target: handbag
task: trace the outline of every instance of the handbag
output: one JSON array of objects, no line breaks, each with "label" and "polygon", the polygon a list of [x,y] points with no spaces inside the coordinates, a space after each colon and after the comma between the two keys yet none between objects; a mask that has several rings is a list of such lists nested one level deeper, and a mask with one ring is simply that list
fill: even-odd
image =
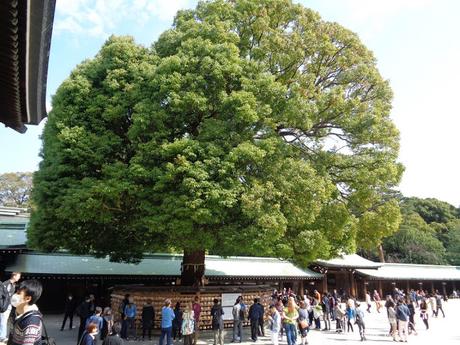
[{"label": "handbag", "polygon": [[299,321],[299,325],[301,329],[305,329],[308,328],[309,325],[306,319],[303,319]]},{"label": "handbag", "polygon": [[57,345],[57,344],[54,338],[48,336],[48,335],[45,324],[42,318],[42,327],[43,331],[42,336],[42,345]]}]

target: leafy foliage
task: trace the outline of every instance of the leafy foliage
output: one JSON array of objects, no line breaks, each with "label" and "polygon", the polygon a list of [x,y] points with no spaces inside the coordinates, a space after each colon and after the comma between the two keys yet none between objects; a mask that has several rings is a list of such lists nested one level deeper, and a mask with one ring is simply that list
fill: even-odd
[{"label": "leafy foliage", "polygon": [[456,217],[457,209],[453,206],[445,202],[436,199],[404,198],[401,203],[401,208],[403,216],[403,220],[399,229],[395,234],[384,239],[383,244],[388,261],[428,264],[443,264],[447,263],[456,265],[460,264],[459,252],[460,246],[460,219]]},{"label": "leafy foliage", "polygon": [[353,33],[337,24],[322,21],[317,13],[286,0],[201,1],[195,10],[179,11],[171,29],[163,33],[151,49],[144,49],[125,37],[111,37],[94,59],[83,62],[58,89],[44,134],[43,161],[35,178],[34,200],[38,206],[32,217],[31,243],[41,249],[52,250],[66,248],[78,253],[87,252],[100,256],[108,254],[115,260],[136,261],[145,252],[157,250],[203,250],[222,255],[244,254],[271,255],[293,259],[302,264],[319,257],[327,258],[343,251],[375,247],[383,237],[395,231],[400,223],[399,207],[393,196],[393,189],[400,179],[403,167],[396,162],[398,151],[398,132],[389,117],[392,94],[388,84],[377,71],[375,58]]},{"label": "leafy foliage", "polygon": [[0,205],[4,206],[17,207],[29,207],[31,190],[32,188],[32,172],[18,172],[16,173],[8,173],[0,174]]}]

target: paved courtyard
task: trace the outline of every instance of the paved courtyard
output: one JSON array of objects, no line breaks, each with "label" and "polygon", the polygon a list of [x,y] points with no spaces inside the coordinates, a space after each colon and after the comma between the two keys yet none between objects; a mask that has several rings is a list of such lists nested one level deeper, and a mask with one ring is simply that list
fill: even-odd
[{"label": "paved courtyard", "polygon": [[[460,311],[460,299],[455,300],[451,300],[444,305],[446,314],[446,318],[429,318],[430,329],[426,330],[417,314],[416,321],[416,327],[418,334],[409,336],[409,342],[413,344],[422,345],[456,345],[460,344],[460,324],[458,315]],[[373,307],[371,314],[366,313],[366,334],[368,343],[378,344],[393,343],[392,338],[387,336],[389,327],[384,309],[379,315]],[[327,345],[332,344],[348,344],[361,343],[357,328],[356,326],[354,333],[337,334],[333,331],[321,331],[311,330],[308,336],[308,341],[310,345],[315,344]],[[56,339],[57,345],[76,345],[77,329],[61,331],[59,330],[62,319],[62,315],[46,315],[45,320],[49,334]],[[212,337],[212,333],[208,331],[202,331],[201,336],[200,345],[209,345],[213,344]],[[155,336],[152,341],[129,341],[125,343],[128,345],[149,345],[158,344],[158,336]],[[270,344],[270,337],[260,337],[256,344],[265,345]],[[225,344],[229,344],[231,340],[231,329],[226,330]],[[250,333],[250,329],[244,328],[244,337],[248,340]],[[175,340],[174,345],[182,345],[184,342]],[[285,338],[279,343],[284,345],[287,343]],[[252,341],[243,341],[243,344],[252,344]],[[75,326],[78,326],[78,318],[75,318],[76,322]]]},{"label": "paved courtyard", "polygon": [[[430,330],[426,330],[420,318],[417,313],[416,320],[416,328],[419,335],[411,335],[408,342],[419,345],[449,345],[460,344],[460,320],[459,316],[460,308],[460,299],[456,299],[445,303],[446,318],[429,318]],[[387,336],[389,327],[384,309],[379,315],[373,307],[371,314],[366,313],[367,341],[369,343],[388,344],[393,342],[391,337]],[[350,343],[361,343],[357,327],[355,327],[354,333],[336,334],[335,331],[318,331],[314,330],[310,331],[308,338],[309,344],[319,344],[324,345]],[[63,318],[59,315],[47,315],[45,319],[50,333],[57,341],[57,345],[76,345],[77,332],[76,328],[72,330],[59,331],[60,323]],[[208,331],[202,331],[201,341],[198,344],[212,344],[212,333]],[[158,335],[151,342],[147,341],[129,341],[126,345],[147,345],[158,344]],[[270,343],[269,337],[263,337],[258,340],[257,344],[265,345]],[[226,330],[225,344],[229,344],[231,339],[231,329]],[[244,332],[245,338],[248,339],[250,334],[250,329],[245,327]],[[180,345],[184,343],[176,340],[173,345]],[[243,342],[242,344],[252,344],[252,341]],[[279,344],[286,344],[286,338]],[[78,326],[78,318],[77,321],[75,326]]]}]

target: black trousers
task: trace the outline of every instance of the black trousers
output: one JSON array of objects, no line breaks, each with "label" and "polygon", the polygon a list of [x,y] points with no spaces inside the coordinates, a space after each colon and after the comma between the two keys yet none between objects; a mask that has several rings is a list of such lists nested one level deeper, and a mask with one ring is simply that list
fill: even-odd
[{"label": "black trousers", "polygon": [[251,339],[254,341],[256,341],[258,336],[258,332],[259,324],[258,319],[252,319],[250,320],[251,332]]},{"label": "black trousers", "polygon": [[73,313],[65,313],[61,328],[61,330],[63,330],[65,326],[67,319],[69,319],[69,329],[72,329],[73,323]]},{"label": "black trousers", "polygon": [[79,342],[84,331],[85,331],[86,323],[86,318],[80,317],[80,323],[79,327],[78,336],[77,342]]},{"label": "black trousers", "polygon": [[264,321],[263,316],[261,319],[260,317],[258,321],[259,323],[258,328],[259,334],[257,335],[261,336],[265,336],[264,331]]}]

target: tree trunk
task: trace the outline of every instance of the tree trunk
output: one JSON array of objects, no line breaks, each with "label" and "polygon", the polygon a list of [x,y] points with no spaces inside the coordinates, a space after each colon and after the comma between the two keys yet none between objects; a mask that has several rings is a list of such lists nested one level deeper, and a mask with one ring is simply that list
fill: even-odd
[{"label": "tree trunk", "polygon": [[204,285],[203,281],[205,270],[205,251],[203,250],[192,251],[184,250],[183,260],[181,267],[181,285],[186,286],[200,287]]},{"label": "tree trunk", "polygon": [[381,263],[385,263],[384,253],[383,248],[384,247],[380,244],[378,247],[379,259]]}]

